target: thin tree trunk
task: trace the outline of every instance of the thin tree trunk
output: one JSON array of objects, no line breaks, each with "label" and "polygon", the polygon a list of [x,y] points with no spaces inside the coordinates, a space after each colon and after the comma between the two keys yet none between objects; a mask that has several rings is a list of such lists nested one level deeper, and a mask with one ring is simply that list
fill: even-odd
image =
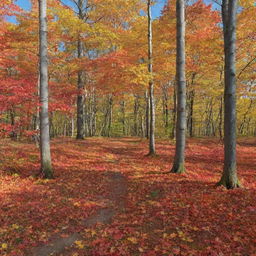
[{"label": "thin tree trunk", "polygon": [[122,120],[122,131],[124,137],[126,135],[125,122],[125,102],[123,99],[120,104],[121,106]]},{"label": "thin tree trunk", "polygon": [[74,122],[74,118],[72,114],[71,121],[71,136],[73,139],[74,135],[74,127],[75,129],[74,125],[75,127]]},{"label": "thin tree trunk", "polygon": [[189,132],[189,136],[192,137],[193,137],[193,122],[194,104],[195,90],[193,86],[194,86],[194,81],[196,74],[197,73],[193,73],[192,76],[191,83],[191,87],[188,93],[189,107],[188,112],[188,116],[187,127]]},{"label": "thin tree trunk", "polygon": [[[77,84],[78,91],[77,100],[77,134],[76,138],[79,139],[84,139],[85,134],[84,119],[84,97],[83,92],[84,88],[83,73],[82,69],[78,71]],[[78,0],[77,4],[78,8],[78,15],[79,19],[83,19],[84,18],[83,11],[83,0]],[[77,46],[77,50],[78,58],[81,58],[83,55],[83,46],[81,41],[80,34],[78,39]]]},{"label": "thin tree trunk", "polygon": [[[38,105],[36,108],[36,114],[35,127],[36,131],[39,131],[40,127],[40,108]],[[40,94],[40,73],[38,77],[37,90],[37,96],[41,95]]]},{"label": "thin tree trunk", "polygon": [[176,41],[177,45],[176,64],[177,93],[177,111],[176,134],[176,142],[174,162],[172,167],[171,172],[176,173],[181,173],[185,172],[185,151],[186,129],[186,90],[185,67],[185,13],[184,0],[176,0],[176,13],[177,23],[176,27],[177,31],[177,37]]},{"label": "thin tree trunk", "polygon": [[150,103],[148,95],[148,94],[147,90],[145,93],[146,109],[145,114],[146,132],[145,136],[148,140],[149,139],[149,135],[150,121],[149,123],[150,119],[149,117],[150,107]]},{"label": "thin tree trunk", "polygon": [[163,94],[162,100],[163,106],[162,105],[163,109],[163,122],[165,129],[165,133],[167,133],[169,124],[169,118],[168,101],[168,94],[167,87],[165,84],[162,88]]},{"label": "thin tree trunk", "polygon": [[41,164],[41,170],[45,178],[53,178],[53,172],[51,162],[50,142],[49,127],[48,101],[48,68],[47,45],[47,0],[39,0],[39,12],[40,34],[40,92],[40,142]]},{"label": "thin tree trunk", "polygon": [[107,136],[110,137],[111,135],[112,120],[113,118],[113,98],[111,94],[109,97],[109,116],[108,121]]},{"label": "thin tree trunk", "polygon": [[224,139],[223,138],[222,132],[222,128],[223,122],[222,124],[223,118],[223,97],[220,98],[220,103],[219,116],[220,120],[219,118],[219,123],[218,127],[220,140]]},{"label": "thin tree trunk", "polygon": [[154,132],[155,128],[155,111],[154,96],[154,92],[153,73],[153,59],[152,61],[153,55],[152,35],[152,25],[151,6],[151,0],[148,0],[147,6],[148,16],[148,69],[150,76],[149,87],[149,91],[150,111],[150,115],[149,144],[149,151],[148,155],[154,155],[155,153],[155,136]]},{"label": "thin tree trunk", "polygon": [[139,104],[139,100],[137,95],[134,95],[134,130],[133,134],[134,136],[138,136],[138,116]]},{"label": "thin tree trunk", "polygon": [[[83,92],[84,86],[82,77],[83,75],[83,73],[80,69],[78,72],[78,79],[77,84],[78,88],[77,103],[77,134],[76,138],[79,139],[84,139],[84,99]],[[81,58],[82,56],[82,44],[80,38],[78,41],[77,51],[78,49],[78,58]]]},{"label": "thin tree trunk", "polygon": [[224,164],[223,173],[220,181],[217,185],[222,185],[229,189],[239,187],[239,183],[237,175],[236,156],[236,71],[235,66],[236,60],[235,56],[236,46],[236,22],[237,0],[222,0],[222,16],[223,22],[224,42],[225,64],[225,69],[224,78],[225,82],[224,99]]},{"label": "thin tree trunk", "polygon": [[173,95],[173,108],[172,125],[171,134],[171,138],[174,139],[176,135],[175,134],[175,130],[176,118],[177,106],[177,102],[176,87],[176,83],[175,83]]}]

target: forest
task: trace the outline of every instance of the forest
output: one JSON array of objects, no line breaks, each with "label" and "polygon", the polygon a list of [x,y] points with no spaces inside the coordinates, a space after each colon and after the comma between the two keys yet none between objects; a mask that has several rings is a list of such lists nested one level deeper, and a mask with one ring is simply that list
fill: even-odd
[{"label": "forest", "polygon": [[256,24],[255,20],[256,0],[0,0],[0,256],[7,256],[224,256],[256,256]]}]

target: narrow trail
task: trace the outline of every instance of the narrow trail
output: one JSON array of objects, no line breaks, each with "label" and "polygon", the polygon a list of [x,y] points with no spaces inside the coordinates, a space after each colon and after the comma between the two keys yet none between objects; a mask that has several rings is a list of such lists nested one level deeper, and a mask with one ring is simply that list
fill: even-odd
[{"label": "narrow trail", "polygon": [[[109,196],[106,198],[109,202],[109,206],[98,210],[98,211],[84,220],[83,224],[84,228],[88,228],[93,227],[96,223],[106,224],[110,224],[114,216],[120,212],[125,210],[125,200],[127,192],[127,181],[125,176],[120,173],[114,172],[107,172],[106,175],[110,178],[109,189]],[[71,247],[74,243],[76,241],[82,238],[79,233],[73,233],[66,237],[62,237],[60,233],[52,237],[47,244],[33,248],[29,255],[32,256],[44,256],[57,255],[64,252],[66,248]]]}]

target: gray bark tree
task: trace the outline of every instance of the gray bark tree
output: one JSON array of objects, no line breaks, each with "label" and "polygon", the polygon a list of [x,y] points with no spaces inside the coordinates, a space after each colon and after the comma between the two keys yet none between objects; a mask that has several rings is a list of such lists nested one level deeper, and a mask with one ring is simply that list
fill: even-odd
[{"label": "gray bark tree", "polygon": [[[77,134],[76,138],[79,139],[84,139],[85,132],[84,125],[84,97],[83,92],[84,88],[83,73],[82,69],[78,71],[77,83],[77,87],[79,91],[79,93],[77,96]],[[78,17],[83,20],[85,16],[83,12],[84,2],[84,0],[78,0],[76,4],[77,4],[78,10]],[[77,44],[77,54],[78,58],[82,58],[83,54],[83,47],[80,36],[79,36]]]},{"label": "gray bark tree", "polygon": [[149,86],[149,115],[149,122],[150,120],[149,126],[150,124],[149,131],[149,151],[148,155],[153,155],[156,153],[155,150],[155,133],[154,135],[155,129],[155,112],[154,93],[153,72],[153,52],[152,31],[152,23],[151,4],[152,0],[148,0],[147,4],[148,24],[148,70],[150,75]]},{"label": "gray bark tree", "polygon": [[47,44],[47,0],[39,0],[39,22],[40,30],[39,28],[40,38],[39,52],[40,60],[40,142],[41,164],[41,170],[45,178],[53,178],[53,172],[51,162],[50,142],[49,125],[48,102],[48,67]]},{"label": "gray bark tree", "polygon": [[173,166],[171,170],[172,173],[181,173],[185,172],[185,153],[186,131],[186,89],[185,66],[185,9],[184,0],[176,0],[176,31],[177,29],[176,36],[176,80],[177,90],[176,88],[177,96],[177,109],[176,132],[176,137],[175,154]]},{"label": "gray bark tree", "polygon": [[224,79],[225,83],[224,96],[224,164],[223,173],[221,179],[218,183],[218,185],[222,185],[229,189],[232,189],[240,186],[237,175],[236,156],[236,67],[235,69],[236,58],[235,54],[236,50],[236,22],[237,0],[222,0],[222,15],[223,25],[224,43],[225,65]]}]

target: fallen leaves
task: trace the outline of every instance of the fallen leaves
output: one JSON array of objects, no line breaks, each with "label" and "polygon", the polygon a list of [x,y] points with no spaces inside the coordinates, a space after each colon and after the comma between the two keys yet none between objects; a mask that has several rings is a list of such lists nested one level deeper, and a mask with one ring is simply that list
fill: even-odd
[{"label": "fallen leaves", "polygon": [[[8,155],[0,160],[0,254],[6,256],[24,256],[26,251],[41,243],[48,243],[51,237],[60,232],[66,238],[75,231],[82,235],[71,248],[67,248],[63,255],[99,255],[121,256],[132,255],[152,256],[161,255],[189,255],[193,256],[216,255],[252,255],[255,251],[255,216],[256,176],[254,175],[256,163],[255,157],[256,147],[241,144],[238,148],[238,164],[239,176],[243,178],[246,189],[239,189],[232,191],[213,187],[221,175],[222,146],[212,140],[194,139],[188,142],[187,167],[188,173],[181,175],[166,174],[170,167],[175,146],[162,141],[156,145],[159,157],[153,158],[144,157],[147,152],[146,141],[131,144],[130,139],[115,140],[99,138],[92,138],[79,142],[70,139],[52,140],[53,163],[56,175],[55,180],[44,180],[33,177],[39,168],[39,155],[34,145],[7,141],[0,145],[0,151]],[[98,209],[106,207],[112,202],[105,199],[111,197],[108,177],[105,174],[105,170],[121,173],[128,178],[127,198],[119,198],[125,201],[125,210],[116,209],[116,213],[111,224],[99,224],[90,228],[83,228],[83,221]],[[16,160],[21,156],[24,160],[20,161]],[[14,169],[10,157],[14,159]]]},{"label": "fallen leaves", "polygon": [[75,241],[75,244],[78,249],[83,249],[85,246],[82,241]]}]

